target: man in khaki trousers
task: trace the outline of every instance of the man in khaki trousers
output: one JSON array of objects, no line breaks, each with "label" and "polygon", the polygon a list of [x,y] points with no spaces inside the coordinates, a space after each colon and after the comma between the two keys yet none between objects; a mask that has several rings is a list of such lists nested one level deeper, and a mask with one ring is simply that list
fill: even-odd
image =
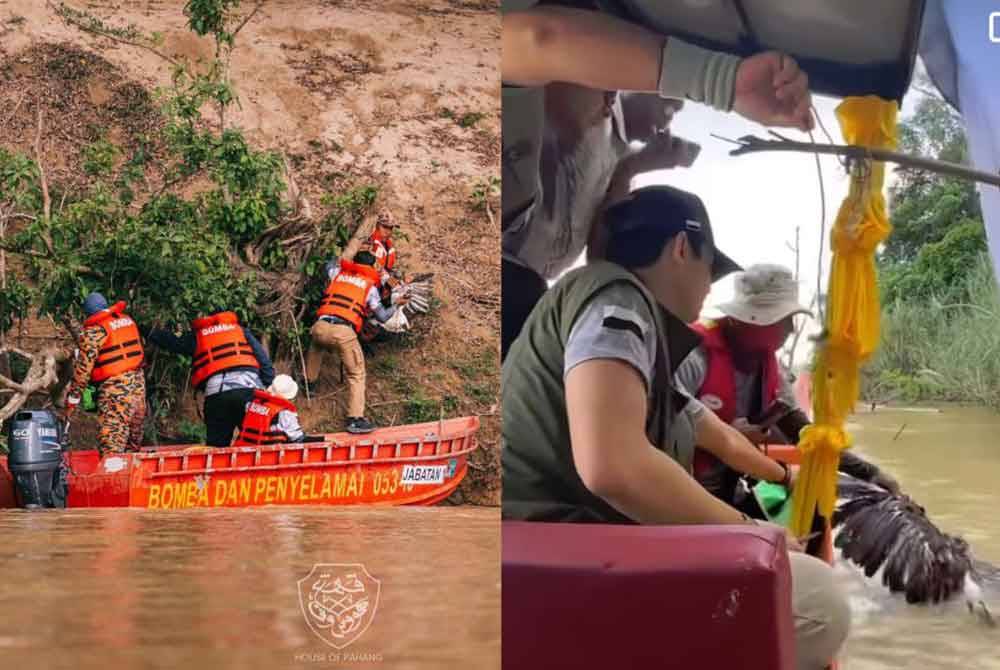
[{"label": "man in khaki trousers", "polygon": [[364,415],[365,403],[366,365],[358,335],[366,319],[371,316],[384,323],[394,315],[397,306],[383,307],[379,287],[381,277],[376,267],[376,258],[369,248],[362,248],[352,261],[342,259],[327,263],[327,274],[330,279],[317,312],[318,319],[311,329],[311,344],[308,352],[306,365],[307,383],[311,385],[317,381],[325,352],[335,350],[340,353],[348,384],[347,431],[353,433],[368,433],[376,428]]}]

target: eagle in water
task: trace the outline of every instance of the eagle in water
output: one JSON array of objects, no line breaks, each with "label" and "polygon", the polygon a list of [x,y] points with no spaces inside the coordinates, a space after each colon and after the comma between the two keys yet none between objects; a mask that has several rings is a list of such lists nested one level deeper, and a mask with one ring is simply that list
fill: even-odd
[{"label": "eagle in water", "polygon": [[1000,587],[1000,568],[974,558],[968,543],[962,538],[941,532],[927,516],[925,509],[905,494],[891,492],[875,484],[841,474],[838,483],[838,504],[831,523],[839,531],[834,542],[844,558],[860,567],[869,578],[882,569],[882,582],[892,593],[904,593],[908,603],[938,603],[963,594],[970,612],[975,612],[982,621],[992,626],[996,624],[983,598],[983,587]]}]

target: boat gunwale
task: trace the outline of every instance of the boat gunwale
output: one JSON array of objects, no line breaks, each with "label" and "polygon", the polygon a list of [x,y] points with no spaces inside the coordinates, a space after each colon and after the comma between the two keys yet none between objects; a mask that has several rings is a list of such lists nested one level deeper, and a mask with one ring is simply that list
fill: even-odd
[{"label": "boat gunwale", "polygon": [[[466,455],[477,449],[478,445],[474,441],[472,446],[459,450],[420,456],[371,458],[365,459],[330,461],[319,461],[281,464],[281,463],[262,465],[257,463],[250,465],[237,467],[233,466],[167,471],[162,470],[145,474],[147,478],[169,477],[206,474],[219,474],[241,472],[260,472],[274,470],[288,470],[314,468],[343,467],[358,465],[367,465],[390,464],[404,462],[419,462]],[[158,455],[151,457],[147,456],[144,460],[165,458],[165,456]],[[186,457],[193,454],[182,454]]]}]

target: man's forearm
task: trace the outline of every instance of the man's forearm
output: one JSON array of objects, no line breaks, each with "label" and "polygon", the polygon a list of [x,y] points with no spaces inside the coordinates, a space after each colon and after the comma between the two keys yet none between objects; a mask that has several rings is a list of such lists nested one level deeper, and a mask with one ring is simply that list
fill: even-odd
[{"label": "man's forearm", "polygon": [[603,492],[602,496],[611,506],[638,523],[649,524],[738,524],[747,523],[746,516],[712,495],[692,478],[681,466],[662,452],[648,447],[640,451],[629,464],[624,464],[621,486]]},{"label": "man's forearm", "polygon": [[190,356],[194,356],[195,346],[195,342],[193,334],[186,332],[185,336],[179,337],[168,331],[160,329],[152,329],[148,334],[148,340],[158,347],[175,354]]},{"label": "man's forearm", "polygon": [[575,365],[566,376],[566,401],[573,461],[580,479],[589,490],[628,517],[640,523],[657,524],[727,524],[744,522],[742,514],[711,495],[676,462],[649,443],[644,430],[646,411],[646,388],[637,369],[620,360],[594,359]]},{"label": "man's forearm", "polygon": [[390,306],[388,309],[380,304],[372,309],[373,315],[379,323],[384,323],[390,319],[395,314],[396,306]]},{"label": "man's forearm", "polygon": [[77,349],[77,358],[75,362],[71,381],[66,391],[67,395],[79,395],[85,387],[89,384],[96,361],[99,356],[101,345],[103,341],[103,332],[97,335],[91,330],[85,330],[82,336]]},{"label": "man's forearm", "polygon": [[556,81],[576,84],[595,89],[657,92],[660,72],[660,62],[665,38],[635,24],[620,20],[600,12],[560,7],[542,7],[523,12],[512,12],[503,16],[502,31],[502,80],[507,84],[526,86],[539,86]]},{"label": "man's forearm", "polygon": [[785,469],[760,451],[737,430],[720,419],[707,408],[696,419],[696,440],[699,447],[707,450],[739,473],[748,474],[756,479],[772,482],[781,482],[785,475]]},{"label": "man's forearm", "polygon": [[84,358],[81,353],[81,357],[75,364],[72,380],[68,387],[67,392],[68,395],[79,395],[89,382],[97,356]]}]

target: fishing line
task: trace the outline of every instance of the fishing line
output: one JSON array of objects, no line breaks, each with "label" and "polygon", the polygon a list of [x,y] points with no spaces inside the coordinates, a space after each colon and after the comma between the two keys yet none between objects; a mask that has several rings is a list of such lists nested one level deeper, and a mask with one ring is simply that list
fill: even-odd
[{"label": "fishing line", "polygon": [[[823,254],[826,235],[826,210],[825,189],[820,157],[818,151],[813,151],[816,165],[819,185],[821,206],[821,218],[819,248],[817,262],[816,297],[817,311],[821,325],[825,329],[826,325],[821,287],[822,283]],[[832,139],[826,129],[815,106],[811,105],[811,110],[818,123],[832,145]],[[811,144],[816,144],[812,130],[808,131]]]}]

